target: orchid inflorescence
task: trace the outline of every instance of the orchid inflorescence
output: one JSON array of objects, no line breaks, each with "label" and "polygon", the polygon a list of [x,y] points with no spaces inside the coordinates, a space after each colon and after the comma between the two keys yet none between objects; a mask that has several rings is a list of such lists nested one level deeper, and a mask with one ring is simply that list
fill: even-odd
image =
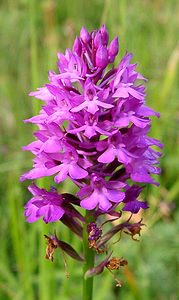
[{"label": "orchid inflorescence", "polygon": [[[89,33],[85,27],[81,29],[80,36],[75,39],[72,50],[67,49],[65,54],[58,53],[57,72],[49,71],[49,83],[29,95],[44,101],[39,115],[32,117],[24,122],[36,124],[39,128],[34,134],[37,139],[22,149],[31,151],[35,157],[32,169],[20,177],[22,181],[26,179],[33,180],[53,175],[56,185],[69,178],[78,188],[76,195],[67,193],[59,194],[57,189],[52,187],[50,191],[40,188],[33,182],[28,188],[34,197],[25,205],[25,215],[28,222],[33,222],[42,217],[46,223],[60,220],[79,236],[82,236],[82,227],[85,219],[78,210],[78,206],[93,213],[93,222],[89,225],[93,229],[94,237],[90,239],[95,241],[95,228],[105,244],[117,231],[123,230],[125,226],[117,225],[119,229],[103,238],[102,231],[95,225],[100,216],[110,216],[120,218],[123,212],[127,211],[136,214],[139,210],[148,208],[148,204],[144,201],[139,201],[138,197],[146,184],[159,185],[150,174],[159,174],[158,159],[161,154],[152,147],[163,147],[159,141],[148,136],[151,125],[151,116],[160,116],[145,104],[145,87],[143,83],[147,80],[136,70],[136,64],[130,62],[133,54],[127,52],[116,67],[113,63],[119,51],[118,37],[116,37],[109,43],[109,36],[104,24],[99,30],[94,30]],[[109,266],[109,259],[104,263]]]}]

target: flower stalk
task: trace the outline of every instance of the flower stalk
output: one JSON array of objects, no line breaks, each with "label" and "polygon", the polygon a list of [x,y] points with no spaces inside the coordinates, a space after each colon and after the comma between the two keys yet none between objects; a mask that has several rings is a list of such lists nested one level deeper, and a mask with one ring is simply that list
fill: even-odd
[{"label": "flower stalk", "polygon": [[93,217],[93,213],[90,211],[86,211],[85,221],[83,229],[83,241],[84,257],[85,259],[83,269],[83,300],[92,300],[93,296],[93,277],[87,278],[85,278],[85,273],[86,273],[88,269],[93,268],[94,264],[95,251],[94,253],[93,249],[90,249],[88,244],[88,240],[87,225],[94,220]]}]

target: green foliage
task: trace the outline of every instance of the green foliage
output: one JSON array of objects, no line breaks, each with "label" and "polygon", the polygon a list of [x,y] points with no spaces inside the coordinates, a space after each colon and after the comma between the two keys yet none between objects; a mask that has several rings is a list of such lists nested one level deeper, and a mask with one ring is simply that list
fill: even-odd
[{"label": "green foliage", "polygon": [[[0,26],[1,30],[0,57],[1,72],[0,79],[1,114],[0,119],[0,170],[1,176],[0,193],[1,197],[0,208],[0,300],[11,300],[53,300],[62,299],[79,300],[81,293],[81,279],[82,269],[81,265],[69,258],[68,262],[69,280],[65,276],[65,270],[61,252],[56,252],[54,263],[44,260],[45,242],[42,235],[56,230],[64,240],[73,245],[75,249],[80,250],[80,245],[77,239],[62,225],[45,225],[40,221],[35,224],[26,224],[23,215],[23,206],[29,197],[26,188],[27,183],[19,184],[19,175],[31,167],[31,155],[22,152],[20,148],[32,140],[32,127],[23,124],[22,120],[29,117],[38,111],[41,103],[27,97],[28,92],[44,84],[47,80],[47,73],[49,69],[55,69],[56,52],[72,46],[72,41],[83,25],[90,30],[106,22],[111,38],[115,35],[119,35],[121,48],[119,58],[125,53],[126,49],[134,53],[134,62],[138,62],[138,69],[149,79],[148,86],[148,103],[152,108],[161,113],[160,120],[153,120],[152,136],[162,140],[165,146],[161,161],[162,169],[162,174],[160,178],[161,188],[148,187],[145,192],[144,197],[149,201],[151,208],[144,216],[144,220],[147,225],[140,243],[134,242],[127,236],[123,237],[121,242],[115,246],[116,255],[125,257],[129,262],[129,266],[123,273],[122,278],[125,283],[121,289],[116,289],[111,274],[106,270],[102,275],[95,278],[94,299],[103,300],[107,299],[144,300],[177,300],[177,286],[179,261],[177,255],[177,251],[179,247],[178,231],[179,225],[179,208],[177,203],[179,192],[179,137],[178,133],[179,105],[178,67],[179,63],[179,47],[177,39],[179,29],[178,16],[179,5],[177,0],[167,1],[163,0],[149,1],[105,0],[77,1],[29,0],[1,0],[0,5]],[[67,185],[60,188],[67,191]]]}]

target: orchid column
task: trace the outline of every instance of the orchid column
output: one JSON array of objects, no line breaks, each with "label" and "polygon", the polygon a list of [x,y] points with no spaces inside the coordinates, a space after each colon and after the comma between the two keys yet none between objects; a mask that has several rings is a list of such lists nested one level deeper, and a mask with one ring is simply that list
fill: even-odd
[{"label": "orchid column", "polygon": [[[110,270],[114,258],[110,258],[111,253],[106,256],[98,266],[93,268],[95,253],[104,255],[108,248],[107,243],[115,234],[124,229],[132,236],[139,234],[142,225],[141,221],[133,224],[130,222],[133,215],[141,209],[149,208],[145,201],[139,201],[138,197],[144,187],[148,183],[158,185],[150,174],[159,174],[158,160],[160,153],[153,149],[152,146],[162,147],[161,143],[147,135],[150,129],[150,115],[160,115],[145,105],[145,88],[143,84],[145,78],[136,71],[136,64],[131,63],[132,54],[127,53],[115,68],[113,62],[119,50],[118,37],[108,43],[109,38],[105,25],[100,28],[89,33],[83,26],[80,33],[80,37],[76,37],[72,50],[67,49],[65,55],[58,52],[57,73],[49,71],[49,83],[29,95],[43,100],[40,114],[24,121],[36,124],[39,129],[34,133],[36,140],[22,149],[31,151],[34,155],[33,169],[21,176],[21,181],[26,179],[33,180],[46,176],[53,176],[57,185],[69,177],[78,188],[77,195],[72,195],[67,192],[59,195],[58,189],[52,187],[50,192],[39,188],[33,183],[28,188],[34,197],[25,205],[25,215],[28,222],[33,222],[42,217],[46,223],[51,222],[61,221],[79,237],[83,237],[84,249],[84,255],[79,255],[71,246],[54,236],[48,237],[47,258],[53,259],[53,252],[55,248],[59,247],[72,257],[80,261],[84,261],[85,267],[84,292],[83,299],[92,299],[92,281],[91,277],[103,271],[105,266]],[[132,212],[130,218],[124,222],[112,227],[107,233],[103,233],[101,220],[105,222],[107,214],[118,220],[124,211]],[[124,259],[115,260],[117,270],[127,263]],[[84,210],[84,216],[77,209],[81,206]]]}]

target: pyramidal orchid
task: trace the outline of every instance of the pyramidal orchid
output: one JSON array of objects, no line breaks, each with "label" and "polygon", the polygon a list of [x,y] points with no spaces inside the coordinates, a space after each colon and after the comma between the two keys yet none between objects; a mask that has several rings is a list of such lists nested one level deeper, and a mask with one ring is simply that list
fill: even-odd
[{"label": "pyramidal orchid", "polygon": [[[75,39],[72,49],[67,49],[64,54],[58,52],[57,72],[49,71],[49,82],[30,95],[42,101],[42,106],[39,114],[24,121],[36,124],[38,128],[34,133],[36,140],[22,148],[31,152],[34,156],[32,169],[21,176],[21,180],[33,180],[51,176],[59,188],[52,187],[50,191],[38,187],[34,182],[29,187],[32,197],[25,206],[25,216],[28,222],[35,222],[41,217],[45,223],[61,221],[81,239],[84,245],[84,252],[81,256],[67,243],[58,239],[56,235],[45,238],[48,242],[46,257],[52,260],[54,251],[58,247],[72,257],[84,263],[83,299],[92,299],[93,276],[103,272],[105,267],[111,271],[119,269],[128,263],[122,258],[111,258],[112,253],[105,255],[109,249],[109,241],[116,234],[127,230],[132,237],[136,234],[140,234],[141,227],[145,224],[140,221],[136,223],[131,223],[132,215],[149,207],[147,202],[138,199],[144,187],[148,184],[158,185],[152,175],[160,173],[159,163],[160,151],[155,151],[157,147],[161,148],[162,144],[157,140],[148,136],[151,125],[151,116],[159,117],[159,114],[147,106],[145,99],[146,94],[144,84],[146,80],[141,74],[136,71],[136,64],[131,62],[132,54],[127,52],[121,60],[114,65],[114,61],[119,51],[119,44],[117,36],[109,43],[109,36],[104,24],[100,29],[89,32],[84,26],[81,30],[80,36]],[[67,191],[64,194],[60,193],[60,183],[69,178],[79,189],[74,196]],[[95,267],[94,258],[95,254],[104,256]],[[119,221],[125,212],[130,212],[130,217],[125,221]],[[106,223],[111,224],[111,228],[107,231],[103,229]],[[117,285],[121,285],[120,281],[116,279]],[[114,225],[113,220],[117,220]]]}]

